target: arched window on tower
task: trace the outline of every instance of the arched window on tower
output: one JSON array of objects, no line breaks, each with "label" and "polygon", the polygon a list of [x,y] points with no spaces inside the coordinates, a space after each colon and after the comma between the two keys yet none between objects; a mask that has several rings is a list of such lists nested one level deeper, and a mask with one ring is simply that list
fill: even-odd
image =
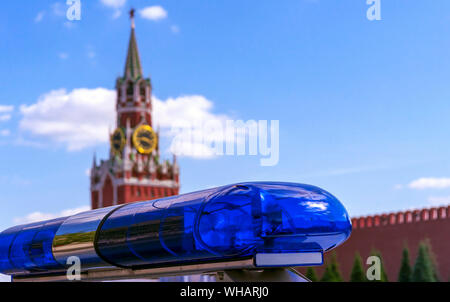
[{"label": "arched window on tower", "polygon": [[146,98],[146,92],[147,88],[146,90],[147,85],[146,85],[145,81],[142,81],[140,85],[140,95],[143,99],[144,102]]},{"label": "arched window on tower", "polygon": [[128,81],[127,86],[127,96],[129,97],[133,97],[134,93],[134,86],[132,81]]}]

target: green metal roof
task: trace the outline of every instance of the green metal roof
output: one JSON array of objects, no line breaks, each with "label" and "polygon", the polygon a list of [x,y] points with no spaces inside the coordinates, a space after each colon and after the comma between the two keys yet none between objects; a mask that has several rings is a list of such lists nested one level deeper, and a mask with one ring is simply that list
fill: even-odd
[{"label": "green metal roof", "polygon": [[135,33],[134,27],[133,29],[132,27],[127,57],[124,76],[125,78],[130,79],[135,81],[141,78],[142,78],[143,74],[141,64]]}]

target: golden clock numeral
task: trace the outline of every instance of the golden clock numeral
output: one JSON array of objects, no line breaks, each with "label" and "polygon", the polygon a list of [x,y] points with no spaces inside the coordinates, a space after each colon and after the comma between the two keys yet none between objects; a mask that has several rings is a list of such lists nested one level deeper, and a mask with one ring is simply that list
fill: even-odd
[{"label": "golden clock numeral", "polygon": [[149,145],[151,145],[152,141],[153,140],[146,138],[148,137],[141,137],[140,140],[142,142],[144,142],[148,144]]}]

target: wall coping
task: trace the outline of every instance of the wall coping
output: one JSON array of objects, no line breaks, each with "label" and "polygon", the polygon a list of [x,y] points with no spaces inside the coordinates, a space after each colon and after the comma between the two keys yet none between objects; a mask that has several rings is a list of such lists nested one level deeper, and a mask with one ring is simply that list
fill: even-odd
[{"label": "wall coping", "polygon": [[420,209],[416,209],[397,212],[379,214],[366,216],[356,217],[351,219],[353,229],[358,229],[389,226],[392,225],[396,225],[431,221],[447,219],[450,219],[450,206],[444,206],[440,207],[436,207]]}]

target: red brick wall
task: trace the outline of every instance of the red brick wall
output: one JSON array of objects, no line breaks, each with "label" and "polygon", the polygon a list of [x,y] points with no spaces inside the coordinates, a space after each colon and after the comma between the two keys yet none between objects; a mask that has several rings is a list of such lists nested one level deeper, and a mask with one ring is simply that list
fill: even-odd
[{"label": "red brick wall", "polygon": [[99,196],[98,191],[92,191],[91,194],[91,208],[93,209],[97,209],[98,207],[98,202],[99,202],[98,198]]},{"label": "red brick wall", "polygon": [[109,176],[108,176],[105,181],[102,193],[103,199],[103,207],[108,207],[113,205],[114,198],[113,193],[113,185],[111,180]]},{"label": "red brick wall", "polygon": [[161,198],[177,195],[179,194],[179,188],[169,188],[163,187],[128,185],[118,187],[118,204],[131,203],[131,202],[146,201]]},{"label": "red brick wall", "polygon": [[[431,244],[432,250],[435,256],[441,281],[450,281],[450,207],[446,208],[437,208],[422,210],[411,211],[352,219],[353,225],[353,230],[350,238],[342,245],[336,248],[335,250],[342,274],[344,279],[348,280],[352,269],[355,253],[358,251],[365,262],[374,248],[381,252],[385,268],[388,275],[389,281],[397,281],[398,272],[400,268],[402,253],[405,244],[409,247],[410,253],[411,266],[413,266],[416,258],[419,243],[424,239],[428,239]],[[322,276],[324,267],[317,268],[318,277]],[[325,261],[329,260],[332,252],[326,255]]]}]

